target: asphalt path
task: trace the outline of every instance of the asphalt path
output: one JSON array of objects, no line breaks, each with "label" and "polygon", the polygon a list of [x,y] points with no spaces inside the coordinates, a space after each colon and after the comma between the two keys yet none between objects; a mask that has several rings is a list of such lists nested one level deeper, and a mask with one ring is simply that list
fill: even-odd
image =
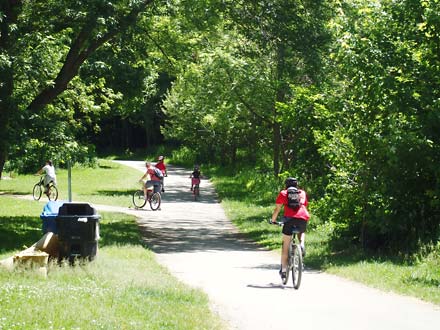
[{"label": "asphalt path", "polygon": [[[380,330],[390,329],[409,330],[440,329],[440,306],[426,303],[417,299],[381,291],[347,280],[321,272],[306,268],[299,291],[294,289],[290,281],[287,286],[283,286],[278,275],[279,263],[279,252],[265,250],[242,236],[226,217],[212,185],[208,180],[202,180],[200,188],[201,194],[199,201],[194,201],[190,189],[189,170],[168,165],[168,175],[165,179],[165,190],[160,211],[151,211],[148,206],[141,210],[121,209],[125,212],[136,215],[146,244],[155,254],[158,262],[166,266],[173,275],[188,285],[198,288],[206,292],[210,300],[212,309],[224,319],[231,329],[249,330],[286,329],[367,330],[371,329]],[[140,173],[145,171],[144,162],[128,161],[117,162],[138,169]],[[102,206],[94,206],[99,210]],[[114,211],[122,211],[119,207]]]}]

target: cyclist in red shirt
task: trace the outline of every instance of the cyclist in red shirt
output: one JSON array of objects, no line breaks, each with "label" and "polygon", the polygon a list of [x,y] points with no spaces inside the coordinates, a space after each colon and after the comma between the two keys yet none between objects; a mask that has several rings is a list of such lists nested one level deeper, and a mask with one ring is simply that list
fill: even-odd
[{"label": "cyclist in red shirt", "polygon": [[200,180],[201,174],[199,165],[195,165],[194,168],[194,169],[190,176],[191,180],[191,189],[189,190],[193,191],[194,184],[195,185],[200,184]]},{"label": "cyclist in red shirt", "polygon": [[145,174],[141,177],[140,181],[147,179],[147,180],[143,188],[144,188],[144,194],[146,199],[147,195],[147,186],[153,186],[154,192],[154,193],[159,192],[160,192],[161,188],[161,180],[160,178],[156,176],[155,169],[154,171],[155,167],[149,162],[145,162],[146,167],[146,171]]},{"label": "cyclist in red shirt", "polygon": [[158,159],[158,161],[155,166],[157,168],[162,171],[163,177],[161,180],[162,188],[162,192],[165,192],[164,187],[164,177],[167,176],[167,171],[166,166],[164,162],[164,156],[159,156]]},{"label": "cyclist in red shirt", "polygon": [[[280,276],[285,278],[286,275],[288,252],[291,240],[291,235],[292,227],[295,226],[299,228],[300,232],[298,236],[304,257],[305,253],[305,232],[310,216],[307,209],[308,201],[305,190],[298,189],[298,183],[297,179],[289,177],[285,181],[285,189],[278,194],[276,201],[276,205],[271,218],[272,223],[275,223],[282,207],[284,206],[283,227],[282,231],[283,235],[283,242],[282,246],[281,263]],[[300,199],[299,207],[295,209],[288,206],[287,189],[291,187],[297,188],[299,191]]]}]

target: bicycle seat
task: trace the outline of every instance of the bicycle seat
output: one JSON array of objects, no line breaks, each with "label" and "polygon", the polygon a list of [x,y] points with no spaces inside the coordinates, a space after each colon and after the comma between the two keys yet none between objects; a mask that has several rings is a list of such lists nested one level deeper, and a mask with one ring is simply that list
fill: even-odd
[{"label": "bicycle seat", "polygon": [[292,234],[296,234],[301,233],[300,229],[296,226],[293,226],[291,232]]}]

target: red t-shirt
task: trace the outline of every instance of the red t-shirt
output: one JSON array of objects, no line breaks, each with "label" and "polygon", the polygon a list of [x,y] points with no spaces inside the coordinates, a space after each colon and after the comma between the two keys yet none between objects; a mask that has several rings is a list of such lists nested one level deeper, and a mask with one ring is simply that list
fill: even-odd
[{"label": "red t-shirt", "polygon": [[156,176],[155,173],[154,169],[155,168],[151,167],[147,169],[148,174],[150,175],[151,181],[161,181],[161,179]]},{"label": "red t-shirt", "polygon": [[306,207],[308,204],[307,196],[305,192],[304,191],[299,189],[300,193],[301,203],[301,207],[296,210],[291,209],[287,205],[288,202],[287,197],[287,190],[282,190],[279,194],[276,200],[276,204],[283,204],[284,206],[284,216],[289,217],[301,219],[307,221],[311,218]]},{"label": "red t-shirt", "polygon": [[156,163],[155,167],[159,169],[159,171],[160,169],[162,173],[165,174],[166,168],[166,167],[163,161],[159,161],[161,162]]}]

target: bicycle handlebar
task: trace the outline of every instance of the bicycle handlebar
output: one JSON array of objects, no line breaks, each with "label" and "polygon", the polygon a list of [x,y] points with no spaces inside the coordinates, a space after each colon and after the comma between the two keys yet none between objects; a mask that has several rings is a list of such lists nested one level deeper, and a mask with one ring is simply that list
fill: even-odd
[{"label": "bicycle handlebar", "polygon": [[275,221],[277,222],[272,222],[272,219],[270,219],[268,220],[269,224],[281,226],[285,225],[284,224],[283,222]]}]

